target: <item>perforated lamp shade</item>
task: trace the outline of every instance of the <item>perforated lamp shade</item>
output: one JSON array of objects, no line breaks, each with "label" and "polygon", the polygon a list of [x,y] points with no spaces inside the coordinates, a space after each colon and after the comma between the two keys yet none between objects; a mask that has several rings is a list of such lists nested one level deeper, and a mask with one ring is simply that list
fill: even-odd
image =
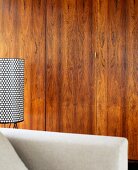
[{"label": "perforated lamp shade", "polygon": [[24,120],[24,61],[23,59],[9,58],[8,59],[4,58],[0,58],[0,123],[16,123],[20,122]]}]

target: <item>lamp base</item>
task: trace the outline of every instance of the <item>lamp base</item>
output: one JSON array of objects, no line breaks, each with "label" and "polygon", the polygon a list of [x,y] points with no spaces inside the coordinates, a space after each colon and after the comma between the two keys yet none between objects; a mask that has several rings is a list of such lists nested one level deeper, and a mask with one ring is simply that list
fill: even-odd
[{"label": "lamp base", "polygon": [[[18,129],[18,124],[16,123],[20,123],[18,122],[12,123],[14,122],[6,123],[1,123],[0,121],[0,124],[3,124],[3,127],[6,128],[12,128]],[[19,121],[21,122],[23,121]],[[13,127],[12,126],[13,123]],[[8,126],[8,124],[9,124],[9,125]]]},{"label": "lamp base", "polygon": [[[17,123],[14,123],[13,127],[14,129],[18,129],[18,127]],[[9,125],[9,128],[11,128],[11,122]],[[5,125],[4,123],[4,127],[5,129]]]},{"label": "lamp base", "polygon": [[17,123],[14,123],[14,124],[13,128],[18,129],[18,127]]}]

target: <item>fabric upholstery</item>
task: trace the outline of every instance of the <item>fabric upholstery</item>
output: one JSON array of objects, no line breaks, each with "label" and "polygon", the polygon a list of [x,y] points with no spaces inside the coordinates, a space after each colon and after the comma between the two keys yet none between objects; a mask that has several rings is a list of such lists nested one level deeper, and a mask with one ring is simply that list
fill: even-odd
[{"label": "fabric upholstery", "polygon": [[7,136],[10,141],[21,158],[25,163],[27,167],[31,170],[127,170],[127,166],[128,144],[126,138],[110,137],[99,136],[87,135],[83,135],[71,134],[61,133],[47,132],[26,130],[4,129],[0,129],[1,132],[6,136]]},{"label": "fabric upholstery", "polygon": [[17,154],[13,147],[9,142],[7,138],[0,133],[0,169],[3,170],[27,170],[27,169],[22,161]]}]

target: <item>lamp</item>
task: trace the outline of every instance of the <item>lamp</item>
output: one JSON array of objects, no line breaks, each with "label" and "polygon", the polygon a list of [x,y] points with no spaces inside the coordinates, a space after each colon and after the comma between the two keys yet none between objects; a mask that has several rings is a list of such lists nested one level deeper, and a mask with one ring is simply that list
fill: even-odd
[{"label": "lamp", "polygon": [[3,124],[14,123],[14,128],[17,128],[17,124],[18,122],[22,122],[24,119],[24,61],[23,59],[11,58],[0,58],[0,123]]}]

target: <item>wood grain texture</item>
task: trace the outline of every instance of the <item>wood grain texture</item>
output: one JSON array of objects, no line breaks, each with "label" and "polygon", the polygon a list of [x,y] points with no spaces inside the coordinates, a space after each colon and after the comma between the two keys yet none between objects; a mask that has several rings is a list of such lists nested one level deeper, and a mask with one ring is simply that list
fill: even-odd
[{"label": "wood grain texture", "polygon": [[[15,27],[15,22],[17,13],[16,11],[17,3],[15,3],[12,1],[3,1],[1,0],[0,3],[0,58],[11,58],[17,56],[17,51],[18,37],[16,33],[17,27]],[[0,125],[0,127],[7,127],[10,125]]]},{"label": "wood grain texture", "polygon": [[76,80],[74,83],[75,90],[74,93],[74,102],[76,103],[75,110],[76,118],[75,116],[76,128],[78,133],[86,133],[90,134],[95,132],[96,127],[96,123],[95,104],[95,73],[95,64],[94,60],[95,46],[96,39],[95,34],[94,35],[96,29],[95,24],[95,3],[94,1],[84,0],[79,0],[81,1],[77,1],[76,6],[77,14],[76,19],[76,23],[77,29],[75,33],[77,35],[76,40],[75,63],[74,67],[75,67],[74,73],[76,74]]},{"label": "wood grain texture", "polygon": [[[61,25],[60,27],[61,21],[61,5],[57,0],[53,1],[48,0],[47,2],[46,27],[47,25],[46,30],[46,129],[50,131],[52,130],[55,131],[59,131],[60,129],[59,124],[60,120],[59,115],[60,115],[59,110],[59,106],[60,94],[59,92],[61,88],[61,84],[58,84],[63,80],[60,80],[61,76],[60,74],[62,74],[60,70],[61,70],[61,44],[60,38],[61,34]],[[59,55],[59,60],[58,58]]]},{"label": "wood grain texture", "polygon": [[138,160],[138,67],[138,1],[134,0],[0,0],[0,57],[10,58],[15,57],[25,58],[25,121],[19,125],[20,128],[78,133],[120,136],[128,137],[129,143],[129,159]]},{"label": "wood grain texture", "polygon": [[45,0],[24,0],[20,1],[10,0],[0,0],[0,57],[15,57],[25,58],[25,94],[24,96],[25,100],[24,105],[25,103],[25,121],[20,124],[20,128],[34,129],[45,130]]},{"label": "wood grain texture", "polygon": [[127,29],[126,34],[127,32],[126,41],[126,47],[127,61],[126,59],[127,65],[127,71],[126,90],[126,120],[127,122],[126,127],[126,131],[129,142],[129,159],[136,160],[138,160],[138,1],[131,0],[127,0],[127,9],[126,13],[127,19]]},{"label": "wood grain texture", "polygon": [[25,119],[23,127],[31,129],[44,130],[45,130],[45,56],[45,5],[45,1],[43,0],[30,0],[26,1],[19,1],[18,6],[19,14],[20,14],[18,19],[19,23],[19,56],[23,56],[25,59],[25,76],[26,74],[25,83]]},{"label": "wood grain texture", "polygon": [[108,1],[106,0],[98,0],[97,3],[97,34],[96,32],[97,38],[97,48],[96,67],[96,108],[96,114],[97,128],[96,133],[100,135],[107,135],[107,126],[108,122],[107,111],[107,68],[108,56],[107,58],[108,53],[107,48],[108,50]]},{"label": "wood grain texture", "polygon": [[94,43],[92,43],[92,29],[91,27],[95,19],[92,20],[92,11],[91,13],[92,2],[88,0],[73,1],[71,0],[57,0],[53,1],[47,0],[47,33],[46,37],[47,43],[47,78],[46,80],[47,84],[46,97],[46,129],[50,130],[67,132],[86,133],[91,133],[93,128],[95,127],[94,116],[94,111],[95,107],[94,102],[94,74],[93,49]]},{"label": "wood grain texture", "polygon": [[108,132],[107,134],[111,136],[122,136],[123,130],[122,123],[126,122],[124,121],[123,120],[124,116],[125,112],[124,113],[125,97],[124,99],[125,91],[126,76],[125,71],[126,51],[125,41],[126,39],[126,8],[125,4],[126,4],[125,0],[118,1],[112,0],[109,2],[108,15],[109,13],[108,20],[108,61],[107,59],[108,64],[108,68],[107,72],[108,76],[107,83],[107,103],[108,109],[107,107],[108,117]]}]

